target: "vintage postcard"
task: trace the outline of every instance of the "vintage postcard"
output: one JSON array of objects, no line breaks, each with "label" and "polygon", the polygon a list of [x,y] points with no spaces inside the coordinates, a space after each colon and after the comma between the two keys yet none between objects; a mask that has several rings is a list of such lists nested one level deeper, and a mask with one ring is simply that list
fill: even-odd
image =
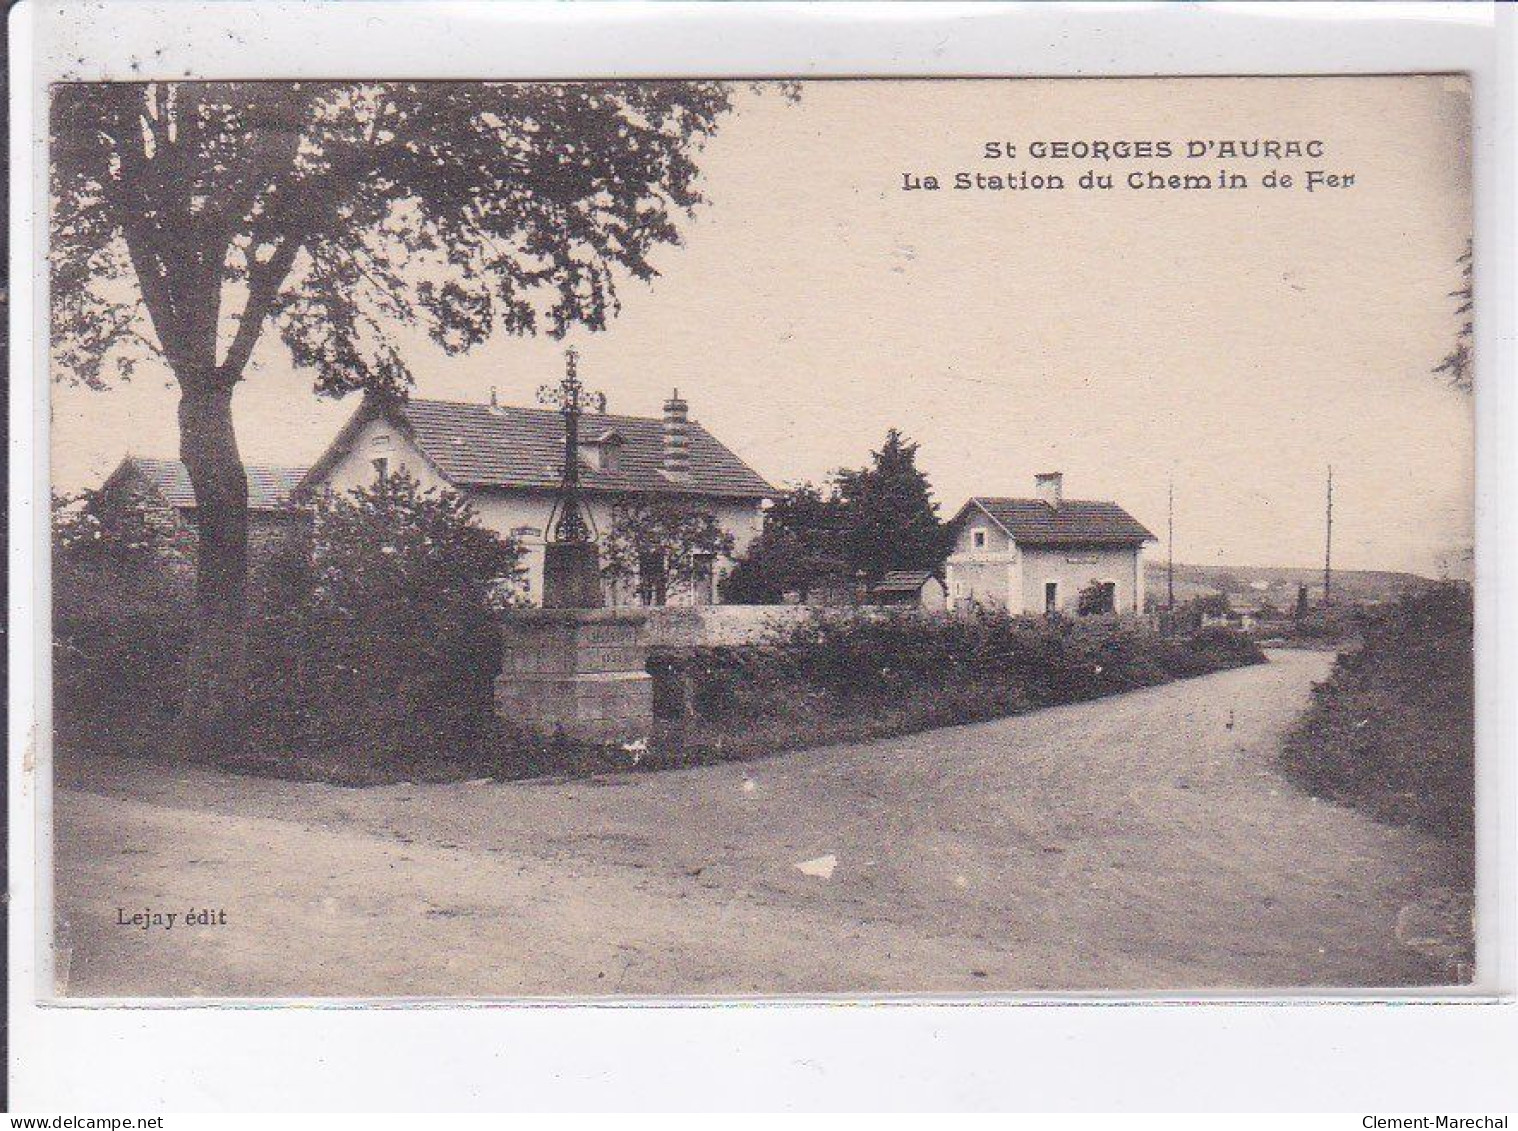
[{"label": "vintage postcard", "polygon": [[374,997],[531,998],[1426,990],[1474,983],[1472,85],[1464,75],[1291,78],[59,83],[50,89],[53,993],[64,999]]}]

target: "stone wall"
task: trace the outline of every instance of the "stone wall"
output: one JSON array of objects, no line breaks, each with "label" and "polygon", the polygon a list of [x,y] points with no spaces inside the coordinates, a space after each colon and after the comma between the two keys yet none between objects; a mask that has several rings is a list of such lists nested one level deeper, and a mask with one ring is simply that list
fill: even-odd
[{"label": "stone wall", "polygon": [[736,646],[759,642],[772,633],[794,626],[819,610],[803,605],[714,605],[699,607],[682,607],[668,606],[648,609],[647,638],[651,647]]},{"label": "stone wall", "polygon": [[841,618],[865,617],[876,618],[894,615],[913,614],[926,616],[945,615],[943,611],[923,610],[914,605],[872,605],[831,606],[782,604],[778,605],[721,605],[701,607],[660,607],[643,610],[648,614],[646,637],[650,647],[737,646],[760,643],[773,634],[782,633],[814,617]]}]

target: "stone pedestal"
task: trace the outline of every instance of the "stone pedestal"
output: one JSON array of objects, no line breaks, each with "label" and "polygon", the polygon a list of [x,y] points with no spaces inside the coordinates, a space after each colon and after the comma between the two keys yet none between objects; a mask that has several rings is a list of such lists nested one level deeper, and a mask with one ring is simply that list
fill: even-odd
[{"label": "stone pedestal", "polygon": [[593,543],[547,542],[544,547],[543,590],[543,607],[549,609],[598,609],[605,603],[600,575],[598,547]]},{"label": "stone pedestal", "polygon": [[645,669],[647,648],[644,638],[645,613],[640,609],[540,609],[513,611],[502,617],[503,646],[502,669],[495,682],[496,711],[508,722],[545,735],[560,733],[576,740],[596,742],[628,742],[651,737],[653,713],[652,679]]}]

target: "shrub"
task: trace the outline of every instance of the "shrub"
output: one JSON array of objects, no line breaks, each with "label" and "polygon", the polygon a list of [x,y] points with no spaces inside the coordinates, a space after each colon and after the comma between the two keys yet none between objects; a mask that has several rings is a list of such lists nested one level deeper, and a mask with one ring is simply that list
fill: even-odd
[{"label": "shrub", "polygon": [[171,532],[120,496],[89,492],[53,500],[53,680],[55,748],[64,757],[80,751],[114,754],[134,754],[163,747],[165,736],[173,734],[184,690],[183,658],[192,628],[189,581],[165,566],[166,557],[175,552]]},{"label": "shrub", "polygon": [[[451,494],[423,491],[409,478],[393,477],[344,497],[320,499],[292,518],[292,536],[255,577],[249,646],[250,752],[234,769],[355,784],[489,775],[503,778],[627,768],[630,760],[619,751],[516,733],[495,715],[492,683],[500,665],[497,612],[518,590],[520,547],[481,527],[465,501]],[[1177,641],[1119,617],[1037,620],[990,612],[968,617],[820,612],[754,647],[660,650],[651,659],[660,729],[675,760],[702,761],[986,719],[1262,660],[1253,644],[1220,628]],[[161,751],[183,696],[183,657],[191,632],[188,578],[163,567],[153,537],[95,505],[59,517],[58,582],[58,734],[79,748],[127,752]]]},{"label": "shrub", "polygon": [[1314,650],[1331,650],[1342,646],[1357,636],[1367,615],[1372,615],[1371,610],[1349,605],[1335,605],[1327,607],[1317,606],[1306,613],[1276,622],[1273,626],[1288,644]]},{"label": "shrub", "polygon": [[687,740],[679,760],[705,760],[988,719],[1043,706],[1072,702],[1264,660],[1253,641],[1223,629],[1210,629],[1186,639],[1169,639],[1135,622],[1115,617],[1043,620],[987,611],[970,617],[925,616],[908,611],[877,615],[819,613],[754,647],[657,649],[648,666],[655,677],[655,715],[668,720],[687,719]]},{"label": "shrub", "polygon": [[1388,822],[1415,825],[1458,844],[1464,868],[1473,875],[1474,841],[1474,696],[1473,607],[1470,586],[1444,582],[1400,598],[1393,606],[1363,610],[1360,620],[1361,645],[1340,655],[1328,680],[1314,687],[1313,702],[1283,747],[1283,768],[1314,794],[1359,807]]},{"label": "shrub", "polygon": [[491,690],[501,657],[495,613],[520,585],[520,546],[480,526],[467,502],[451,492],[423,491],[411,477],[398,474],[344,496],[319,498],[299,522],[287,548],[274,560],[264,581],[264,615],[255,619],[250,640],[250,692],[255,732],[250,746],[264,761],[317,760],[355,772],[400,770],[452,761],[475,761],[498,740]]},{"label": "shrub", "polygon": [[[589,773],[629,766],[626,753],[520,732],[496,718],[492,683],[501,663],[496,613],[520,594],[520,547],[485,530],[458,496],[420,490],[413,480],[392,477],[381,484],[289,513],[290,536],[254,573],[249,633],[249,742],[231,769],[359,786],[399,779],[440,780],[479,775],[513,778],[549,773]],[[193,564],[178,533],[130,498],[91,493],[54,502],[54,682],[56,747],[61,763],[78,756],[178,754],[177,723],[186,690],[184,662],[193,634]]]}]

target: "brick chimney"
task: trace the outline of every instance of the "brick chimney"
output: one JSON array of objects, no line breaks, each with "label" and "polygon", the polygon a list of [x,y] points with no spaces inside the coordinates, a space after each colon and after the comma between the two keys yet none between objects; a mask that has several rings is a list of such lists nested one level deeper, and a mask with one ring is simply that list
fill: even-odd
[{"label": "brick chimney", "polygon": [[1037,498],[1048,505],[1053,509],[1058,509],[1062,501],[1062,472],[1057,472],[1035,474],[1035,481]]},{"label": "brick chimney", "polygon": [[669,478],[686,479],[690,474],[689,429],[688,404],[675,389],[663,407],[663,471]]}]

